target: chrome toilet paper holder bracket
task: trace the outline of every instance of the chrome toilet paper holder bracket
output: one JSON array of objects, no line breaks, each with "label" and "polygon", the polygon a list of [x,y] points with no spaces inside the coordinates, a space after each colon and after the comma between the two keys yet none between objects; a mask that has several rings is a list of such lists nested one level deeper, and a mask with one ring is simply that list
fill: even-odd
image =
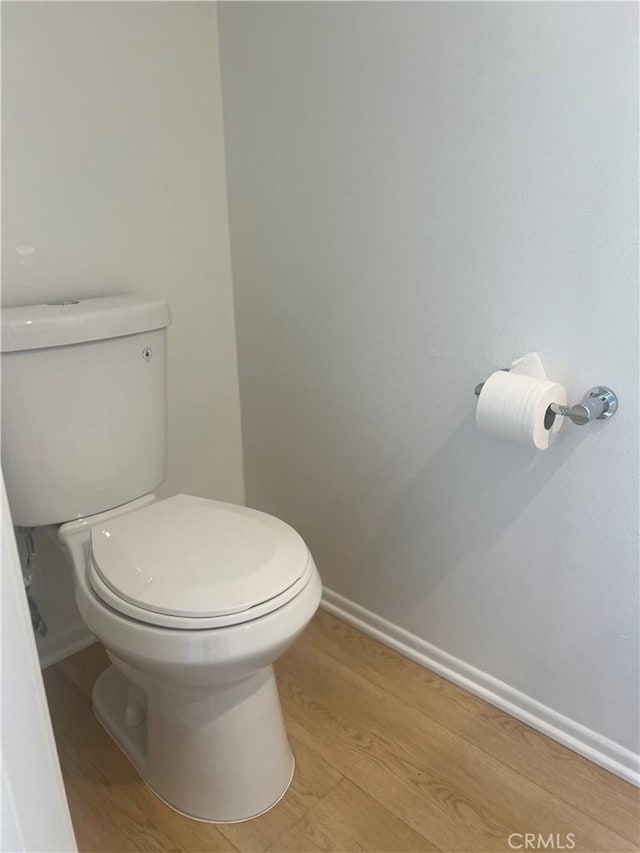
[{"label": "chrome toilet paper holder bracket", "polygon": [[[567,406],[553,402],[549,407],[545,419],[545,426],[549,429],[556,416],[567,416],[575,425],[584,425],[595,420],[605,420],[611,418],[618,409],[618,398],[614,391],[605,386],[595,386],[587,391],[580,402],[572,406]],[[475,388],[475,396],[479,397],[485,383],[481,382]],[[504,368],[505,373],[511,368]]]}]

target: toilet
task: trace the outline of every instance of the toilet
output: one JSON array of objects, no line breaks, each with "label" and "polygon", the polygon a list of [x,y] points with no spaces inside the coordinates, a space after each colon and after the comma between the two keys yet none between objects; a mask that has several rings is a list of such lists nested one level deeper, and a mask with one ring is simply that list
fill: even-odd
[{"label": "toilet", "polygon": [[294,774],[294,759],[285,730],[272,664],[299,637],[319,606],[322,584],[311,554],[299,534],[282,521],[257,510],[186,494],[161,499],[153,493],[166,477],[166,340],[170,309],[165,301],[132,294],[3,309],[2,318],[2,467],[14,525],[31,528],[52,525],[72,567],[78,608],[88,627],[107,650],[111,665],[99,676],[92,693],[95,716],[133,764],[146,784],[168,805],[191,818],[217,823],[248,820],[272,808],[287,791]]}]

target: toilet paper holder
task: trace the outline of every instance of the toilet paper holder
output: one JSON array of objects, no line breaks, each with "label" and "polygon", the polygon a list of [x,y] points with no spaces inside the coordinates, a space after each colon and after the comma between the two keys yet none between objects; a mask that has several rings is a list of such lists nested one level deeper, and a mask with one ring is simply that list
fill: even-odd
[{"label": "toilet paper holder", "polygon": [[[618,409],[618,397],[611,389],[605,386],[595,386],[587,391],[580,402],[570,407],[555,403],[550,404],[545,417],[545,427],[550,428],[556,416],[567,416],[575,425],[584,425],[595,420],[605,420],[611,418]],[[475,388],[475,396],[479,397],[485,383],[481,382]],[[510,368],[504,368],[504,372],[509,372]]]}]

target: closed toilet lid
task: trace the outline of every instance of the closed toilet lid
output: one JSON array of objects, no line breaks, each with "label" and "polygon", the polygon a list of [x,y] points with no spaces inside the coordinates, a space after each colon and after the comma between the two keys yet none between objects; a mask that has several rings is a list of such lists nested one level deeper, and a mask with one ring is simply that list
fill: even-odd
[{"label": "closed toilet lid", "polygon": [[94,527],[91,532],[92,563],[100,579],[119,597],[144,610],[184,617],[210,617],[236,613],[249,609],[281,594],[304,574],[310,561],[309,551],[301,537],[284,522],[260,512],[239,506],[186,495],[178,495]]}]

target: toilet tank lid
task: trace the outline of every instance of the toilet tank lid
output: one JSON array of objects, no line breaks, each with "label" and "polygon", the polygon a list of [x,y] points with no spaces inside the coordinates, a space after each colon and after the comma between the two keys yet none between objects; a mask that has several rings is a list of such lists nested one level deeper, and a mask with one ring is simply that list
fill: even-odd
[{"label": "toilet tank lid", "polygon": [[12,352],[62,346],[125,336],[167,327],[170,322],[169,304],[163,299],[135,294],[122,295],[72,300],[52,300],[44,304],[5,308],[1,311],[1,352]]}]

